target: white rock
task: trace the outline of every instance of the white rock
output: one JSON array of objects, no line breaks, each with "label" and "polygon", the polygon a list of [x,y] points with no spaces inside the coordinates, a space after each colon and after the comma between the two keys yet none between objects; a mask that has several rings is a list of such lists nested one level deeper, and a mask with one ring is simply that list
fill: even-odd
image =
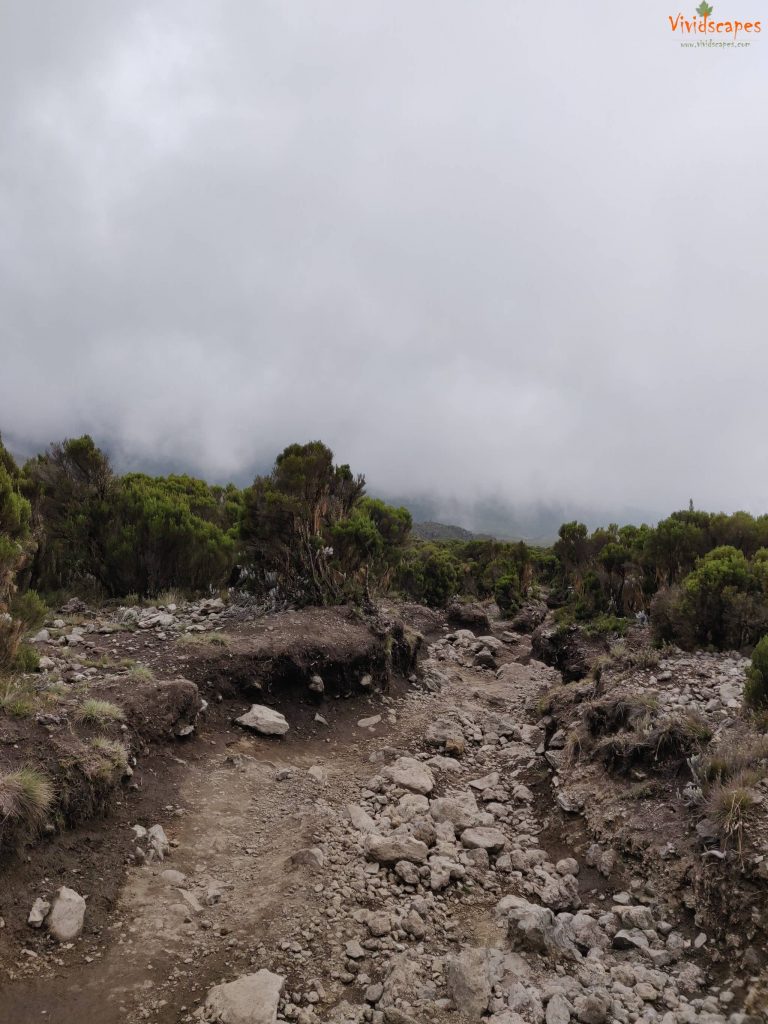
[{"label": "white rock", "polygon": [[380,723],[382,719],[382,715],[377,715],[366,718],[360,719],[357,724],[359,728],[369,729]]},{"label": "white rock", "polygon": [[82,931],[86,907],[86,903],[82,896],[73,890],[62,886],[55,897],[49,914],[47,918],[47,927],[50,934],[60,942],[70,942],[79,936]]},{"label": "white rock", "polygon": [[27,923],[32,927],[37,928],[41,927],[50,910],[50,903],[38,897],[34,902],[29,914]]},{"label": "white rock", "polygon": [[357,804],[351,803],[347,805],[347,810],[353,827],[362,832],[367,833],[375,833],[377,830],[375,822],[365,810]]},{"label": "white rock", "polygon": [[149,829],[147,834],[150,853],[159,860],[163,861],[165,857],[170,851],[170,843],[162,825],[156,824]]},{"label": "white rock", "polygon": [[232,982],[216,986],[209,991],[203,1008],[204,1020],[218,1024],[272,1024],[276,1021],[280,996],[285,983],[284,977],[263,969],[253,974],[243,976]]},{"label": "white rock", "polygon": [[500,830],[490,827],[467,828],[461,835],[461,841],[463,845],[469,849],[484,849],[490,852],[498,852],[502,850],[506,844],[506,838]]},{"label": "white rock", "polygon": [[365,847],[366,855],[371,859],[384,864],[394,864],[400,861],[408,861],[414,863],[423,863],[427,860],[428,848],[426,844],[410,836],[398,836],[384,837],[376,835],[370,835],[366,838]]},{"label": "white rock", "polygon": [[289,729],[289,724],[283,715],[277,711],[264,705],[253,704],[247,713],[237,718],[235,723],[264,735],[272,735],[283,736]]},{"label": "white rock", "polygon": [[413,758],[407,757],[401,757],[390,766],[386,767],[381,774],[400,787],[425,795],[429,794],[434,787],[434,777],[431,771],[420,762]]}]

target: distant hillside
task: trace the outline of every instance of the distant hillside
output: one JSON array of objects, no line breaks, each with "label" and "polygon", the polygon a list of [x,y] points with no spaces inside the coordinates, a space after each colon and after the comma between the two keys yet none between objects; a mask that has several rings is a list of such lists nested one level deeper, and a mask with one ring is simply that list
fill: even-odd
[{"label": "distant hillside", "polygon": [[479,539],[489,539],[490,535],[486,534],[477,534],[458,526],[431,521],[414,523],[412,531],[415,536],[424,540],[454,540],[467,541]]}]

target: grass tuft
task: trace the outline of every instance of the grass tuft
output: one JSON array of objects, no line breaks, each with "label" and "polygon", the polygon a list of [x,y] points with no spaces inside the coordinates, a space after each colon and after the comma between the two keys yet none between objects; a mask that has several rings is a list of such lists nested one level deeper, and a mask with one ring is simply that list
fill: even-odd
[{"label": "grass tuft", "polygon": [[38,707],[36,696],[30,682],[16,677],[11,677],[0,682],[0,709],[10,716],[22,718],[29,717],[34,714]]},{"label": "grass tuft", "polygon": [[82,722],[89,724],[104,724],[123,721],[125,716],[122,708],[110,702],[91,698],[84,701],[77,711],[77,718]]},{"label": "grass tuft", "polygon": [[128,766],[128,751],[126,747],[122,742],[102,736],[98,736],[93,738],[90,742],[91,749],[98,754],[103,760],[107,762],[111,769],[124,773]]},{"label": "grass tuft", "polygon": [[48,777],[33,768],[26,767],[0,775],[0,823],[7,821],[18,827],[31,831],[39,829],[44,822],[53,800],[53,788]]},{"label": "grass tuft", "polygon": [[228,647],[230,642],[229,637],[219,633],[210,632],[200,633],[184,634],[178,638],[184,643],[189,644]]}]

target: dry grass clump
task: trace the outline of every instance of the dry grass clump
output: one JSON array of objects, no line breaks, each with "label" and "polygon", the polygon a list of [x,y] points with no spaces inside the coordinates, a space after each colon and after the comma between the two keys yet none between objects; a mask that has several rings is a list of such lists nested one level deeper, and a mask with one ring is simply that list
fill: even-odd
[{"label": "dry grass clump", "polygon": [[641,669],[653,669],[657,668],[661,660],[661,653],[656,649],[644,647],[636,650],[632,650],[627,652],[623,659],[625,665],[632,668]]},{"label": "dry grass clump", "polygon": [[202,633],[196,633],[184,634],[178,638],[180,641],[187,644],[199,645],[220,646],[224,647],[229,646],[229,637],[220,633],[210,632],[204,632]]},{"label": "dry grass clump", "polygon": [[690,713],[682,716],[672,716],[656,719],[649,715],[632,729],[604,739],[597,745],[595,752],[610,770],[622,773],[638,765],[652,766],[687,759],[711,739],[712,733],[705,721],[697,715]]},{"label": "dry grass clump", "polygon": [[622,693],[590,702],[584,706],[581,729],[571,734],[566,745],[566,754],[571,760],[588,752],[602,761],[609,770],[624,774],[637,765],[652,767],[677,760],[681,761],[700,750],[712,737],[711,729],[702,717],[694,713],[660,716],[657,699],[651,695]]},{"label": "dry grass clump", "polygon": [[755,771],[743,771],[725,783],[719,783],[712,787],[706,803],[707,815],[719,828],[726,848],[731,842],[735,844],[740,855],[742,853],[745,829],[753,807],[760,802],[760,795],[754,788],[760,780],[761,774]]},{"label": "dry grass clump", "polygon": [[613,734],[624,728],[634,728],[637,724],[645,721],[658,707],[656,699],[649,695],[630,695],[625,693],[590,702],[584,707],[583,720],[589,734],[593,737]]},{"label": "dry grass clump", "polygon": [[0,827],[8,823],[16,830],[23,832],[33,832],[38,830],[44,823],[53,800],[53,788],[49,779],[42,773],[30,767],[24,767],[15,771],[0,775]]},{"label": "dry grass clump", "polygon": [[768,736],[764,735],[745,736],[734,737],[719,745],[716,751],[704,761],[702,774],[705,781],[709,783],[725,782],[746,771],[759,771],[759,775],[764,776],[768,773]]},{"label": "dry grass clump", "polygon": [[102,736],[92,738],[90,742],[90,748],[97,756],[100,763],[96,766],[96,770],[109,776],[118,771],[122,776],[128,768],[128,750],[122,742]]},{"label": "dry grass clump", "polygon": [[31,682],[20,677],[10,677],[0,681],[0,709],[10,716],[17,717],[29,717],[34,714],[38,706],[38,701]]},{"label": "dry grass clump", "polygon": [[87,724],[97,724],[101,725],[110,723],[123,721],[125,716],[123,710],[112,702],[91,698],[84,701],[76,712],[78,720]]},{"label": "dry grass clump", "polygon": [[153,671],[145,665],[135,664],[129,670],[126,677],[137,682],[149,682],[154,680],[155,676]]}]

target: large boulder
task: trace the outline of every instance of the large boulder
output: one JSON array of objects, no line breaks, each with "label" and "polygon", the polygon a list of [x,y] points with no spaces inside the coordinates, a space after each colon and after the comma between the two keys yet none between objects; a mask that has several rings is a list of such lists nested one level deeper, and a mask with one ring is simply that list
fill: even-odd
[{"label": "large boulder", "polygon": [[263,705],[254,704],[247,713],[237,718],[235,722],[243,727],[257,732],[264,735],[272,735],[283,736],[289,729],[289,724],[282,714],[273,709]]},{"label": "large boulder", "polygon": [[275,1024],[281,992],[285,983],[285,978],[267,970],[262,969],[253,974],[243,976],[232,982],[215,986],[208,992],[203,1009],[203,1019],[214,1024]]},{"label": "large boulder", "polygon": [[481,813],[473,794],[467,792],[454,795],[449,795],[432,800],[430,806],[430,815],[436,823],[449,822],[459,831],[478,825],[481,819]]},{"label": "large boulder", "polygon": [[429,794],[434,787],[434,777],[430,769],[414,758],[406,757],[400,757],[391,765],[382,770],[382,775],[398,786],[423,795]]},{"label": "large boulder", "polygon": [[522,946],[538,952],[567,956],[573,959],[580,959],[581,955],[576,947],[568,930],[550,909],[530,902],[521,897],[511,895],[503,898],[497,906],[496,911],[502,918],[506,918],[510,937]]},{"label": "large boulder", "polygon": [[536,601],[527,603],[517,612],[511,621],[510,625],[512,630],[516,632],[526,634],[531,633],[545,620],[547,613],[547,608],[545,603]]},{"label": "large boulder", "polygon": [[479,603],[463,603],[457,600],[448,604],[447,613],[448,620],[451,624],[486,633],[490,631],[490,622],[487,612]]},{"label": "large boulder", "polygon": [[58,891],[46,920],[48,931],[58,942],[71,942],[80,935],[83,927],[86,907],[86,903],[83,897],[75,891],[66,887],[62,887]]},{"label": "large boulder", "polygon": [[595,643],[588,641],[581,628],[575,625],[561,626],[541,625],[532,633],[532,656],[559,671],[566,682],[582,679],[588,674],[593,663],[600,652]]}]

